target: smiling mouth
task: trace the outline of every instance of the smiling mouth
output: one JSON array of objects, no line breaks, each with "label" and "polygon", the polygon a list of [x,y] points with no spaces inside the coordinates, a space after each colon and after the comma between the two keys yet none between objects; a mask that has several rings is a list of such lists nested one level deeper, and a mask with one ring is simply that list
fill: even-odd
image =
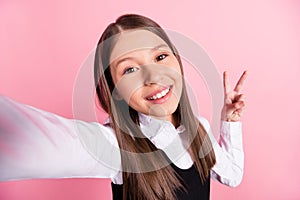
[{"label": "smiling mouth", "polygon": [[172,87],[173,86],[169,86],[169,87],[165,89],[158,93],[155,94],[155,95],[145,98],[148,100],[155,100],[162,99],[164,97],[171,91]]}]

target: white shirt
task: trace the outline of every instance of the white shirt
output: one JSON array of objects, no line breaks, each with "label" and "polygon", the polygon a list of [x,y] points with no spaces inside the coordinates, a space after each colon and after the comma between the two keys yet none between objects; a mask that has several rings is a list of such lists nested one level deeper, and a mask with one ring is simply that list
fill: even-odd
[{"label": "white shirt", "polygon": [[[46,178],[110,178],[115,184],[122,184],[120,150],[116,138],[112,129],[107,125],[103,125],[96,122],[85,122],[78,120],[64,118],[52,113],[44,111],[28,105],[21,104],[5,96],[0,96],[0,181]],[[222,121],[221,126],[220,139],[218,143],[211,133],[208,121],[202,117],[198,117],[199,120],[206,130],[213,145],[217,161],[211,171],[211,177],[216,180],[222,183],[232,187],[239,185],[242,179],[244,166],[244,156],[242,142],[242,129],[241,122],[228,122]],[[158,149],[162,149],[173,163],[178,167],[182,169],[190,168],[193,164],[190,156],[187,152],[185,148],[187,144],[185,128],[181,125],[176,129],[170,122],[166,121],[156,120],[140,113],[140,118],[141,128],[144,134]]]}]

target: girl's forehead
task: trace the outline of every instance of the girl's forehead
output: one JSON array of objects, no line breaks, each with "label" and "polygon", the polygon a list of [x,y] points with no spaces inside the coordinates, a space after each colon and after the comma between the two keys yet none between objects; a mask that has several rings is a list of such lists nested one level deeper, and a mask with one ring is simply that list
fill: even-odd
[{"label": "girl's forehead", "polygon": [[131,52],[138,51],[138,50],[151,49],[161,45],[165,45],[168,46],[167,43],[158,36],[155,34],[149,31],[145,30],[131,30],[129,31],[124,31],[120,33],[117,37],[117,40],[115,46],[114,46],[110,56],[110,61],[111,63],[122,56]]}]

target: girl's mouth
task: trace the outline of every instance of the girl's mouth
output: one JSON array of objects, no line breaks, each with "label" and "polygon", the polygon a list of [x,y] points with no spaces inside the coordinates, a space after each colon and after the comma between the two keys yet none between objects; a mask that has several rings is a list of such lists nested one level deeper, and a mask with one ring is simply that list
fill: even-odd
[{"label": "girl's mouth", "polygon": [[156,94],[146,97],[147,100],[152,102],[153,103],[162,103],[164,102],[170,97],[172,88],[174,86],[170,86],[166,88],[161,91],[156,93]]}]

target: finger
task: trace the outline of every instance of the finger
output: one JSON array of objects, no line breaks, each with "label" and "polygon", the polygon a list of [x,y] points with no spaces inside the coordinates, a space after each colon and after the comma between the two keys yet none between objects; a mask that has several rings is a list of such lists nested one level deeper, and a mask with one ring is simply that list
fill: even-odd
[{"label": "finger", "polygon": [[230,87],[228,72],[226,71],[225,70],[223,74],[223,78],[224,92],[225,94],[229,93],[231,90],[231,85]]},{"label": "finger", "polygon": [[243,114],[244,110],[244,108],[240,108],[242,109],[238,109],[235,111],[233,112],[239,114],[241,116]]},{"label": "finger", "polygon": [[239,109],[233,112],[240,117],[242,117],[244,112],[244,109]]},{"label": "finger", "polygon": [[245,107],[245,105],[244,101],[239,101],[233,104],[233,106],[234,106],[236,110],[241,109],[244,107]]},{"label": "finger", "polygon": [[230,121],[239,121],[243,115],[244,114],[236,112],[233,114],[234,118],[233,116],[234,119]]},{"label": "finger", "polygon": [[246,78],[248,74],[247,70],[246,72],[245,70],[242,75],[236,85],[234,89],[234,91],[239,92],[241,89],[245,79],[246,79]]},{"label": "finger", "polygon": [[229,106],[227,106],[226,112],[226,116],[230,116],[234,114],[237,114],[243,111],[245,107],[245,106],[242,102],[238,102]]},{"label": "finger", "polygon": [[239,102],[236,103],[227,105],[226,107],[226,111],[227,115],[230,114],[231,114],[236,111],[236,110],[241,108],[243,106],[239,104],[241,103]]},{"label": "finger", "polygon": [[244,94],[238,94],[240,95],[236,95],[233,100],[232,103],[238,102],[241,101],[245,101],[245,99],[246,95]]}]

